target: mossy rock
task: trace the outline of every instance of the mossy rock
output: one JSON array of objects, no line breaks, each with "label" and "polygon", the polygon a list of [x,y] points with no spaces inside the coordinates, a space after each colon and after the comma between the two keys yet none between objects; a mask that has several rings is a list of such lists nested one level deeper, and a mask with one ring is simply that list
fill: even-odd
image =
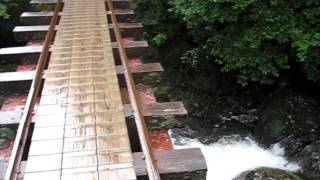
[{"label": "mossy rock", "polygon": [[247,171],[243,173],[237,177],[232,180],[303,180],[302,178],[294,174],[293,173],[278,169],[273,168],[261,167],[263,168],[254,169],[256,170]]}]

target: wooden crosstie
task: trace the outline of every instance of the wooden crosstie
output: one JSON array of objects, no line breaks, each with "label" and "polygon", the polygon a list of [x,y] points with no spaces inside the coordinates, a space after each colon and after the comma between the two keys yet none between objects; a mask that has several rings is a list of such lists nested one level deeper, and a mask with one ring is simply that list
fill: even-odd
[{"label": "wooden crosstie", "polygon": [[[42,180],[102,179],[106,180],[123,179],[136,179],[129,139],[117,77],[117,74],[108,27],[108,21],[105,14],[106,9],[104,0],[64,0],[64,12],[61,16],[57,33],[51,49],[51,54],[47,71],[47,76],[44,83],[41,100],[37,109],[35,119],[35,126],[24,176],[24,180]],[[82,30],[72,31],[76,26]]]}]

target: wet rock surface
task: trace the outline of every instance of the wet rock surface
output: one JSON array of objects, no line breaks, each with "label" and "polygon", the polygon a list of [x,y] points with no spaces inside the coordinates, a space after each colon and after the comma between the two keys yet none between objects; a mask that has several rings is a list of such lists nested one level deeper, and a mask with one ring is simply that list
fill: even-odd
[{"label": "wet rock surface", "polygon": [[253,103],[249,100],[241,100],[227,96],[211,98],[209,97],[191,101],[187,103],[189,114],[188,118],[179,120],[185,127],[174,130],[174,134],[178,134],[174,138],[179,139],[179,136],[198,139],[205,144],[216,143],[221,137],[236,134],[242,136],[248,136],[258,140],[263,147],[269,147],[278,142],[285,150],[285,155],[290,162],[297,162],[301,169],[301,176],[305,179],[309,179],[316,180],[320,179],[320,102],[318,98],[314,97],[291,90],[280,90],[259,103]]},{"label": "wet rock surface", "polygon": [[264,145],[268,145],[279,142],[285,149],[285,155],[292,161],[297,162],[301,168],[301,172],[306,179],[320,179],[320,135],[319,131],[320,119],[320,104],[318,100],[303,94],[291,91],[283,91],[269,99],[260,110],[257,128],[254,130],[255,134],[261,141]]},{"label": "wet rock surface", "polygon": [[195,138],[199,139],[202,143],[207,144],[214,143],[224,136],[230,136],[236,134],[242,136],[251,136],[255,125],[258,119],[257,114],[257,109],[245,106],[238,102],[235,98],[226,96],[219,97],[213,98],[204,96],[206,97],[199,97],[190,101],[185,102],[185,106],[187,107],[189,113],[187,117],[181,118],[177,120],[183,125],[183,127],[175,130],[175,134],[178,134],[183,137],[187,137],[192,139]]},{"label": "wet rock surface", "polygon": [[320,110],[320,102],[306,95],[292,91],[282,91],[272,96],[260,107],[258,115],[259,119],[257,126],[254,132],[262,140],[264,144],[270,144],[275,143],[284,138],[291,136],[297,138],[308,135],[313,134],[319,130]]},{"label": "wet rock surface", "polygon": [[245,172],[241,174],[237,177],[232,180],[303,180],[302,178],[294,174],[293,173],[278,169],[270,168],[259,168],[257,169]]},{"label": "wet rock surface", "polygon": [[295,154],[295,161],[297,161],[300,166],[303,167],[302,172],[305,177],[309,179],[315,180],[319,180],[320,178],[320,142],[319,140],[317,141],[312,143],[304,147],[303,150]]}]

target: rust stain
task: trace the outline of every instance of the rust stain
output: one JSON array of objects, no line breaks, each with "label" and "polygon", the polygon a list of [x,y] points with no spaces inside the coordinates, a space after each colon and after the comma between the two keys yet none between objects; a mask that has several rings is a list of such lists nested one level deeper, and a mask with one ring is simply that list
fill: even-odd
[{"label": "rust stain", "polygon": [[168,133],[168,130],[166,129],[161,130],[149,131],[149,135],[151,142],[152,148],[159,150],[174,150],[173,145],[171,141],[171,139]]},{"label": "rust stain", "polygon": [[123,43],[126,44],[134,43],[135,42],[134,38],[125,37],[123,38],[122,39]]},{"label": "rust stain", "polygon": [[30,41],[32,42],[28,42],[27,45],[28,46],[37,46],[45,44],[44,43],[44,41]]},{"label": "rust stain", "polygon": [[6,97],[5,97],[3,101],[3,105],[1,106],[0,111],[8,111],[19,110],[23,110],[24,108],[24,107],[26,100],[26,95],[22,95],[18,94],[17,95]]},{"label": "rust stain", "polygon": [[16,71],[19,72],[26,71],[30,71],[35,70],[37,65],[35,64],[21,64],[23,65],[18,65]]},{"label": "rust stain", "polygon": [[156,103],[156,97],[155,97],[151,88],[152,87],[140,86],[138,84],[137,88],[140,95],[143,103],[146,104],[152,104]]},{"label": "rust stain", "polygon": [[12,140],[8,140],[7,139],[6,144],[10,144],[9,145],[7,148],[1,149],[0,150],[0,160],[3,161],[9,161],[11,153],[13,148],[14,142],[13,138]]},{"label": "rust stain", "polygon": [[134,58],[127,60],[129,61],[129,65],[132,66],[142,65],[143,64],[140,58]]}]

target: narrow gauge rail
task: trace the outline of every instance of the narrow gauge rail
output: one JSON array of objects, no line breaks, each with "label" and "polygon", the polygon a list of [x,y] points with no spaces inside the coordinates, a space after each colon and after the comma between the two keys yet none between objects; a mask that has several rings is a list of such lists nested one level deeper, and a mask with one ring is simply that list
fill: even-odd
[{"label": "narrow gauge rail", "polygon": [[[42,2],[55,4],[54,12],[50,14],[51,20],[44,43],[40,48],[41,52],[22,117],[20,121],[11,158],[7,170],[5,180],[24,178],[28,180],[45,179],[77,179],[81,178],[88,179],[135,179],[145,173],[150,180],[156,180],[161,179],[160,174],[179,174],[196,172],[195,178],[200,178],[206,170],[205,161],[199,148],[188,151],[181,150],[176,152],[159,152],[155,153],[151,146],[145,119],[146,115],[156,116],[185,114],[185,109],[177,113],[164,103],[158,105],[161,109],[148,108],[144,106],[136,86],[133,74],[139,72],[149,72],[145,67],[135,70],[128,63],[127,46],[121,35],[121,23],[118,23],[117,13],[122,12],[114,8],[112,0],[62,0]],[[126,124],[125,115],[123,111],[127,107],[122,102],[117,77],[119,73],[124,75],[125,83],[131,107],[129,110],[135,122],[133,126]],[[141,152],[138,156],[130,150],[134,144],[131,135],[137,133],[139,145]],[[116,47],[121,64],[121,71],[115,64],[115,56],[112,50]],[[27,151],[29,154],[25,169],[21,172],[21,164],[23,157]],[[15,54],[14,49],[0,49],[0,55]],[[28,135],[33,134],[29,151]],[[74,128],[70,125],[79,125],[80,121],[87,122]],[[22,49],[22,53],[36,53],[31,51]],[[112,23],[108,24],[107,13]],[[154,66],[150,66],[149,71],[155,70]],[[30,128],[35,120],[35,129]],[[113,34],[109,34],[109,29],[113,29]],[[112,43],[113,38],[117,43]],[[3,75],[11,79],[9,75]],[[190,156],[182,159],[185,155]]]}]

